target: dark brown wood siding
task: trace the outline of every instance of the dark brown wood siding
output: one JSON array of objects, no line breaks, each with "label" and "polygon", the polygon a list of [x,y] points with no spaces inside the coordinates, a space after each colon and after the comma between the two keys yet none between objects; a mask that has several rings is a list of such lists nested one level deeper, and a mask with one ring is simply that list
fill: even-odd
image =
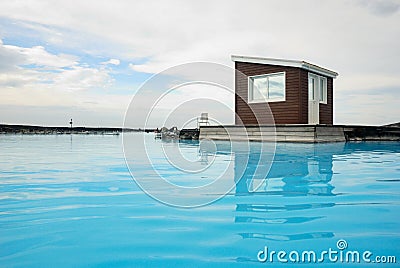
[{"label": "dark brown wood siding", "polygon": [[333,78],[328,77],[327,80],[327,104],[320,104],[319,107],[320,120],[320,124],[324,124],[331,125],[333,124]]},{"label": "dark brown wood siding", "polygon": [[[235,62],[235,68],[246,76],[235,74],[235,89],[236,93],[235,100],[235,113],[236,111],[235,123],[239,125],[241,121],[246,125],[265,124],[269,124],[272,122],[271,118],[273,114],[275,124],[308,124],[308,71],[293,67],[280,66],[251,63]],[[286,80],[286,101],[282,102],[256,103],[248,103],[248,76],[267,74],[278,72],[285,72]],[[333,79],[328,77],[327,80],[327,104],[320,104],[320,124],[333,124]],[[272,115],[268,113],[267,105],[269,105]],[[254,114],[256,114],[259,121],[258,123]]]},{"label": "dark brown wood siding", "polygon": [[301,82],[299,94],[300,94],[300,104],[301,102],[300,109],[300,119],[299,123],[302,124],[308,124],[308,76],[308,71],[302,69],[300,70],[301,76]]},{"label": "dark brown wood siding", "polygon": [[[236,90],[235,109],[236,115],[240,117],[244,125],[257,124],[253,111],[256,113],[259,120],[258,124],[267,124],[271,123],[271,116],[268,115],[266,106],[269,105],[271,111],[274,117],[275,124],[297,124],[302,122],[300,111],[300,107],[301,105],[299,97],[300,79],[300,69],[292,67],[279,66],[249,63],[235,62],[235,68],[239,71],[247,76],[259,75],[280,72],[285,72],[286,81],[286,101],[282,102],[256,103],[252,104],[248,104],[248,79],[240,75],[236,75]],[[236,125],[240,122],[237,117]]]}]

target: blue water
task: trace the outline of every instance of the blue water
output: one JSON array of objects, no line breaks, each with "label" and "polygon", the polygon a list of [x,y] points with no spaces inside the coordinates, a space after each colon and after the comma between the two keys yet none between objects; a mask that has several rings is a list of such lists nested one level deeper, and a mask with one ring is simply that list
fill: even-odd
[{"label": "blue water", "polygon": [[[199,183],[208,183],[219,173],[223,163],[232,162],[231,179],[235,187],[224,197],[208,205],[196,208],[177,208],[160,203],[143,192],[133,180],[125,163],[121,136],[69,135],[0,135],[0,267],[240,267],[256,266],[263,267],[279,264],[277,258],[261,263],[257,257],[258,252],[265,249],[285,252],[311,250],[318,252],[331,248],[337,250],[337,240],[344,239],[348,244],[347,250],[372,251],[371,261],[377,256],[396,256],[397,265],[400,261],[400,143],[391,142],[312,144],[278,144],[274,160],[266,180],[261,180],[260,188],[255,186],[257,178],[252,178],[260,154],[257,143],[251,144],[252,153],[246,166],[239,152],[228,151],[226,142],[217,142],[215,154],[199,158],[199,144],[195,142],[167,143],[169,147],[177,146],[189,158],[214,165],[202,179],[199,172],[178,177],[176,168],[167,165],[163,157],[153,157],[154,165],[161,167],[175,184]],[[148,147],[156,152],[165,143],[146,136]],[[137,159],[137,169],[131,172],[145,178],[148,171],[140,168],[141,159]],[[351,267],[353,263],[329,262],[326,258],[323,265]],[[390,267],[396,264],[382,264],[383,267]],[[169,194],[179,196],[179,191]],[[356,267],[366,264],[361,261]],[[238,175],[243,167],[245,172]]]}]

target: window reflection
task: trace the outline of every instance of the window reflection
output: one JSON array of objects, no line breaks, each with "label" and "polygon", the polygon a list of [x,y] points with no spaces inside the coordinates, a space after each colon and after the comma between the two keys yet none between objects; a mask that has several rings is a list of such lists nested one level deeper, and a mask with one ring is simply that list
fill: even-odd
[{"label": "window reflection", "polygon": [[276,74],[271,74],[259,76],[254,76],[249,78],[249,101],[252,102],[278,101],[285,101],[285,73],[274,73]]},{"label": "window reflection", "polygon": [[[269,171],[267,178],[254,175],[256,166],[250,164],[261,156],[261,152],[251,153],[249,159],[250,165],[247,165],[245,173],[239,179],[239,174],[235,175],[236,187],[236,194],[257,193],[267,193],[276,195],[293,196],[316,195],[322,195],[326,196],[333,195],[332,191],[334,188],[330,183],[332,176],[332,157],[335,151],[340,151],[344,148],[342,143],[334,144],[315,145],[309,144],[305,146],[297,144],[278,144],[276,150],[274,160]],[[246,163],[244,154],[238,154],[235,158],[235,169],[240,170],[240,166]]]},{"label": "window reflection", "polygon": [[265,78],[258,78],[253,80],[253,100],[263,100],[268,98],[267,86],[267,78],[263,77]]},{"label": "window reflection", "polygon": [[284,98],[284,83],[285,83],[283,75],[275,75],[277,76],[273,76],[269,77],[268,85],[269,87],[268,93],[269,93],[268,99],[280,99]]}]

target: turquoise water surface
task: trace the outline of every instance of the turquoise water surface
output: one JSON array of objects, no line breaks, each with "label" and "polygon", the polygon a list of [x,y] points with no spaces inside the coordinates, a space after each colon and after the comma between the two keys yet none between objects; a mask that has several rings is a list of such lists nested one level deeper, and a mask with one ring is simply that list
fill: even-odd
[{"label": "turquoise water surface", "polygon": [[[301,262],[302,251],[315,251],[318,259],[323,251],[336,250],[338,259],[331,261],[326,254],[321,262],[335,266],[366,266],[362,258],[359,263],[347,262],[343,257],[348,251],[369,252],[368,261],[388,260],[393,256],[399,264],[400,257],[400,142],[372,142],[317,144],[277,144],[275,156],[267,179],[253,176],[261,154],[258,143],[250,143],[251,154],[247,162],[243,160],[241,152],[229,149],[229,143],[217,142],[214,149],[205,154],[198,142],[165,143],[149,135],[145,137],[154,166],[162,171],[175,185],[194,186],[212,182],[225,167],[224,163],[231,163],[231,170],[227,170],[234,189],[224,197],[208,205],[196,208],[178,208],[160,203],[143,192],[133,180],[125,163],[121,136],[81,135],[0,135],[0,267],[222,267],[247,267],[251,265],[262,267],[280,264],[286,259],[290,264],[289,252],[299,251],[299,263],[314,265],[313,260]],[[187,158],[206,166],[213,163],[205,173],[189,173],[184,177],[158,153],[163,145],[169,148],[177,147]],[[133,174],[146,179],[148,171],[140,164],[144,156],[140,154],[133,161]],[[269,253],[283,251],[287,253],[280,262],[275,254],[261,263],[266,246]],[[339,240],[348,245],[339,250]],[[397,264],[385,263],[378,266],[391,267]],[[168,193],[179,198],[179,191]],[[140,143],[141,134],[133,134]]]}]

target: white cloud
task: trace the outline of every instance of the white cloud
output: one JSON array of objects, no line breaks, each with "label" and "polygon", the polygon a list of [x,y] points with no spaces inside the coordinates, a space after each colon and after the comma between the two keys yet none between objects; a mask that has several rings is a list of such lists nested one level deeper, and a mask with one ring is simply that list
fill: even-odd
[{"label": "white cloud", "polygon": [[4,48],[2,40],[0,38],[0,73],[3,74],[7,72],[11,71],[11,69],[15,70],[17,65],[22,63],[24,61],[23,56],[18,53],[18,52],[10,50]]},{"label": "white cloud", "polygon": [[35,46],[31,48],[27,48],[10,45],[3,45],[3,49],[7,49],[10,53],[15,52],[21,55],[24,60],[24,64],[33,64],[40,67],[49,68],[58,68],[69,67],[73,66],[77,64],[77,58],[73,56],[63,54],[55,55],[47,52],[44,47],[40,46]]},{"label": "white cloud", "polygon": [[[177,2],[167,3],[151,1],[147,3],[133,4],[120,2],[109,4],[103,2],[90,11],[86,9],[89,4],[79,2],[75,9],[67,3],[58,3],[71,12],[67,14],[58,14],[61,19],[40,18],[26,14],[15,5],[9,14],[18,18],[63,27],[76,28],[95,36],[101,36],[106,43],[118,44],[118,48],[111,49],[116,55],[120,55],[120,47],[123,47],[121,56],[128,60],[135,58],[149,59],[138,63],[133,63],[129,65],[132,70],[149,73],[156,73],[178,64],[194,61],[212,61],[232,66],[230,59],[231,54],[257,55],[262,56],[306,60],[339,71],[338,90],[364,88],[372,85],[391,86],[397,83],[399,70],[398,43],[394,37],[400,35],[400,30],[397,26],[400,22],[398,16],[378,17],[371,13],[371,8],[382,10],[391,3],[396,7],[396,2],[389,3],[365,1],[363,6],[361,2],[336,1],[331,2],[293,1],[281,1],[255,2],[251,5],[234,1],[213,3],[213,9],[208,8],[207,3],[193,3]],[[99,52],[100,46],[93,49],[98,53],[110,53],[105,51]],[[79,10],[86,10],[85,14]]]},{"label": "white cloud", "polygon": [[385,91],[390,93],[381,94],[386,90],[382,88],[376,88],[372,90],[366,90],[353,93],[349,91],[345,93],[339,92],[336,95],[335,101],[336,115],[336,123],[341,124],[370,125],[382,125],[397,122],[399,121],[399,111],[398,100],[400,97],[400,92],[396,89],[394,94],[391,89]]},{"label": "white cloud", "polygon": [[99,68],[85,67],[80,65],[76,56],[61,54],[57,55],[50,53],[40,46],[35,46],[30,48],[11,45],[5,45],[0,41],[0,51],[1,63],[0,68],[2,72],[0,75],[0,83],[4,86],[14,87],[18,86],[37,87],[43,88],[47,87],[57,89],[80,90],[89,89],[95,87],[103,87],[111,82],[111,78],[105,68]]},{"label": "white cloud", "polygon": [[[44,31],[47,38],[61,39],[64,43],[74,42],[77,48],[93,53],[121,55],[125,60],[140,59],[150,59],[146,62],[134,63],[133,69],[152,73],[180,63],[192,61],[212,61],[231,65],[229,54],[243,54],[308,60],[335,69],[340,73],[344,70],[369,68],[376,71],[370,63],[379,64],[384,59],[383,70],[398,68],[396,53],[398,45],[392,37],[400,35],[398,16],[378,17],[369,13],[369,6],[373,6],[377,9],[388,9],[383,1],[374,2],[368,1],[353,3],[345,0],[331,2],[311,1],[255,1],[250,4],[237,1],[200,2],[162,1],[133,2],[117,1],[110,2],[86,1],[75,2],[61,1],[56,4],[51,1],[29,4],[22,2],[8,1],[1,4],[0,15],[10,18],[48,26]],[[48,27],[59,27],[66,29],[62,34],[58,28],[48,35]],[[81,40],[72,40],[70,31],[73,31]],[[38,30],[44,27],[36,26]],[[44,17],[43,10],[47,11]]]},{"label": "white cloud", "polygon": [[[84,89],[100,86],[109,86],[112,81],[108,74],[108,69],[126,61],[131,69],[140,72],[155,73],[178,64],[194,61],[211,61],[233,66],[229,55],[236,54],[306,60],[340,72],[335,84],[338,95],[370,88],[399,87],[400,57],[398,50],[400,39],[399,1],[372,1],[368,0],[352,1],[343,0],[333,1],[253,1],[249,3],[242,1],[149,1],[141,2],[119,1],[106,2],[92,1],[44,1],[37,2],[15,1],[1,1],[0,6],[0,15],[28,27],[50,44],[111,59],[102,63],[104,68],[95,68],[79,65],[79,59],[74,56],[48,53],[43,45],[25,48],[9,46],[5,56],[0,49],[0,56],[10,62],[9,66],[4,61],[0,61],[0,83],[14,85],[53,82],[57,88]],[[21,61],[27,64],[36,64],[42,68],[62,69],[59,74],[48,73],[44,74],[20,68]],[[352,115],[344,116],[347,106],[341,106],[338,119],[351,121]],[[357,101],[355,97],[351,102],[356,106]],[[13,73],[5,76],[3,70]]]},{"label": "white cloud", "polygon": [[362,0],[360,1],[359,2],[360,6],[364,6],[365,7],[373,14],[380,16],[389,16],[394,14],[399,11],[400,7],[400,2],[397,0],[398,1],[388,0]]},{"label": "white cloud", "polygon": [[378,88],[387,88],[398,87],[400,91],[400,77],[395,75],[377,71],[377,72],[372,74],[366,73],[362,74],[358,73],[350,74],[349,75],[343,74],[335,82],[335,88],[340,91],[347,92],[349,91],[354,92],[360,92],[371,89]]},{"label": "white cloud", "polygon": [[110,86],[112,82],[112,78],[109,76],[108,71],[104,69],[88,68],[89,67],[74,66],[74,68],[68,70],[64,70],[60,75],[56,75],[53,80],[54,84],[52,85],[59,88],[67,90],[82,90],[94,88],[102,88]]},{"label": "white cloud", "polygon": [[109,61],[103,62],[101,63],[105,65],[109,64],[118,66],[120,64],[120,60],[116,59],[110,59]]},{"label": "white cloud", "polygon": [[[10,105],[24,107],[60,107],[71,106],[89,109],[93,108],[116,109],[121,111],[121,104],[127,104],[127,99],[123,96],[98,94],[89,90],[101,89],[111,87],[113,80],[109,73],[111,70],[102,66],[96,67],[89,67],[84,64],[80,64],[78,58],[74,56],[62,54],[57,55],[50,53],[43,48],[38,46],[32,47],[22,47],[11,45],[5,45],[0,41],[0,105],[5,106]],[[11,113],[7,116],[3,115],[2,121]]]}]

